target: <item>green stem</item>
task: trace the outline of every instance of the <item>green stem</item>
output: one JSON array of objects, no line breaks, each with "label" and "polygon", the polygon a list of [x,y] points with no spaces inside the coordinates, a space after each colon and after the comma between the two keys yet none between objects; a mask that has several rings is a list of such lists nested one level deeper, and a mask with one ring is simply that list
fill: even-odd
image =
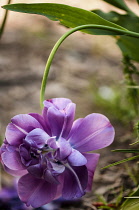
[{"label": "green stem", "polygon": [[118,32],[119,35],[124,35],[136,38],[139,38],[139,33],[134,32],[126,30],[123,30],[111,27],[101,25],[87,24],[89,25],[84,25],[78,26],[72,29],[67,32],[57,41],[50,54],[48,58],[44,72],[43,78],[42,81],[41,89],[40,94],[40,104],[41,108],[43,108],[43,104],[45,92],[47,79],[48,78],[49,70],[55,54],[57,51],[59,47],[66,38],[73,33],[80,30],[89,28],[107,30],[107,31]]},{"label": "green stem", "polygon": [[[0,39],[1,39],[5,26],[8,14],[8,10],[6,10],[5,13],[4,17],[0,30]],[[6,4],[10,4],[11,2],[11,0],[8,0],[8,3]]]}]

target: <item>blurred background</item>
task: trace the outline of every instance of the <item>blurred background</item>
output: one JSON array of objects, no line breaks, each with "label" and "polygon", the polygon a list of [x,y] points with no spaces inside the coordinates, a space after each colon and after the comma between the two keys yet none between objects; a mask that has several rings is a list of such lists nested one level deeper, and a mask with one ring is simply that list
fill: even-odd
[{"label": "blurred background", "polygon": [[[133,131],[131,123],[128,121],[132,115],[128,109],[127,105],[123,98],[123,94],[125,90],[122,71],[123,71],[122,56],[121,52],[115,43],[115,39],[109,36],[95,36],[84,34],[80,32],[76,32],[67,39],[62,45],[58,51],[52,64],[46,90],[46,99],[57,97],[65,97],[70,98],[73,102],[77,104],[76,114],[76,118],[85,116],[93,112],[101,113],[107,116],[111,121],[116,131],[116,135],[115,142],[109,147],[100,151],[101,156],[94,180],[93,193],[88,194],[83,200],[83,204],[79,207],[75,207],[72,202],[71,209],[93,209],[93,202],[99,199],[100,196],[104,196],[107,201],[112,201],[121,191],[122,187],[125,188],[129,185],[130,188],[134,188],[137,183],[134,183],[130,175],[129,166],[121,165],[105,170],[100,169],[109,164],[122,158],[128,157],[128,155],[110,152],[112,149],[123,148],[128,148],[129,143],[135,140],[132,133]],[[68,29],[56,22],[51,21],[44,17],[40,16],[9,12],[7,23],[0,44],[0,135],[2,140],[4,137],[5,129],[11,118],[17,114],[34,112],[41,113],[39,102],[40,87],[43,73],[47,59],[52,48],[56,42]],[[38,2],[61,3],[90,10],[101,9],[106,12],[111,10],[118,11],[115,8],[100,0],[65,0],[55,0],[49,1],[46,0]],[[11,186],[13,182],[11,176],[9,176],[2,171],[2,186]],[[133,0],[126,0],[127,3],[134,12],[138,13],[137,3]],[[37,0],[20,1],[14,0],[11,3],[37,3]],[[4,10],[0,7],[0,24],[3,20]],[[0,0],[0,6],[7,4],[7,0]],[[137,167],[134,172],[137,173]],[[123,13],[120,9],[118,12]]]}]

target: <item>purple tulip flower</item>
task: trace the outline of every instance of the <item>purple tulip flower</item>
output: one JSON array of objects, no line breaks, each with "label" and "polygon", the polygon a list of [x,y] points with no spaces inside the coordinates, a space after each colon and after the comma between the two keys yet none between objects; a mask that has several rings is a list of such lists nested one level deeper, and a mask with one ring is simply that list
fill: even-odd
[{"label": "purple tulip flower", "polygon": [[93,150],[97,150],[105,147],[111,144],[114,138],[114,129],[107,118],[103,115],[95,113],[89,115],[84,118],[81,118],[74,121],[75,109],[75,104],[71,102],[71,100],[64,98],[57,98],[45,101],[44,102],[44,107],[42,115],[36,113],[26,114],[21,114],[17,115],[11,119],[11,123],[7,127],[5,136],[5,140],[1,148],[1,159],[6,171],[12,175],[21,177],[18,182],[18,193],[21,200],[29,206],[36,208],[48,203],[62,196],[65,199],[72,199],[79,198],[85,194],[86,192],[91,190],[93,177],[99,157],[99,154],[95,153],[85,153]]}]

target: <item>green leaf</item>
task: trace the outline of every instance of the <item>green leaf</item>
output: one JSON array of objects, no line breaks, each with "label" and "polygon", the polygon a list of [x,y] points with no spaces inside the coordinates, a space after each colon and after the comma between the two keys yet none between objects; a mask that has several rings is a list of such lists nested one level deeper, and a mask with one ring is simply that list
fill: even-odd
[{"label": "green leaf", "polygon": [[131,153],[139,153],[139,149],[118,149],[116,150],[112,150],[112,152],[118,152]]},{"label": "green leaf", "polygon": [[128,29],[129,30],[139,32],[139,17],[137,16],[133,16],[129,14],[125,14],[123,15],[113,11],[111,11],[107,13],[104,12],[100,10],[95,10],[91,11],[103,18],[114,23],[122,26],[123,27]]},{"label": "green leaf", "polygon": [[139,5],[139,0],[137,0],[137,1]]},{"label": "green leaf", "polygon": [[139,55],[138,57],[139,51],[139,39],[127,37],[119,37],[117,43],[121,50],[124,56],[129,56],[131,59],[136,61],[139,62]]},{"label": "green leaf", "polygon": [[134,145],[139,143],[139,140],[138,140],[135,142],[130,144],[130,145]]},{"label": "green leaf", "polygon": [[135,156],[121,160],[106,166],[101,169],[105,169],[113,166],[119,165],[119,164],[127,162],[135,159],[139,158],[139,155]]},{"label": "green leaf", "polygon": [[129,12],[132,12],[128,7],[123,0],[102,0],[116,7]]},{"label": "green leaf", "polygon": [[[139,209],[139,187],[136,192],[132,193],[131,197],[126,199],[126,200],[123,204],[120,210],[138,210]],[[138,197],[138,198],[134,198],[134,197]]]},{"label": "green leaf", "polygon": [[[69,6],[68,5],[49,3],[38,3],[36,4],[16,4],[6,5],[2,7],[5,9],[10,10],[18,12],[28,13],[33,14],[37,14],[45,16],[50,19],[54,21],[60,21],[61,24],[65,26],[70,27],[72,28],[80,25],[93,24],[108,26],[124,30],[127,30],[122,27],[108,21],[100,17],[92,12],[78,8]],[[110,32],[105,30],[91,29],[86,29],[82,31],[90,34],[107,35],[116,35],[116,33],[114,32]]]},{"label": "green leaf", "polygon": [[[106,13],[105,13],[99,10],[94,10],[93,12],[97,14],[103,18],[116,24],[120,25],[125,28],[132,31],[139,32],[139,17],[130,15],[131,14],[122,15],[116,12],[110,11],[112,12]],[[128,37],[124,36],[116,36],[118,37],[114,37],[117,39],[117,43],[122,52],[124,56],[126,56],[128,55],[131,59],[139,62],[139,55],[138,57],[139,51],[139,39],[135,38]]]}]

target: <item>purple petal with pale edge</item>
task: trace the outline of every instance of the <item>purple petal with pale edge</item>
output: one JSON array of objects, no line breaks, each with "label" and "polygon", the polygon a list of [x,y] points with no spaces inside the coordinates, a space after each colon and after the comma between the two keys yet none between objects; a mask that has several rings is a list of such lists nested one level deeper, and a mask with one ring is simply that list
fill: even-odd
[{"label": "purple petal with pale edge", "polygon": [[86,168],[87,166],[88,174],[88,184],[86,190],[86,192],[91,191],[92,187],[93,178],[96,167],[97,166],[100,154],[94,153],[84,153],[83,155],[86,157],[87,161]]},{"label": "purple petal with pale edge", "polygon": [[72,150],[72,149],[68,141],[67,142],[64,138],[60,138],[57,142],[58,148],[59,146],[59,150],[57,152],[57,157],[59,160],[63,160],[64,159],[69,155],[70,155],[70,154]]},{"label": "purple petal with pale edge", "polygon": [[47,110],[50,106],[54,106],[58,109],[61,110],[65,109],[66,106],[70,103],[71,103],[71,100],[66,98],[52,98],[54,99],[47,100],[43,102],[45,108],[46,106]]},{"label": "purple petal with pale edge", "polygon": [[24,157],[25,160],[30,160],[31,156],[30,158],[30,148],[24,146],[27,146],[25,144],[21,144],[19,148],[19,152],[21,157]]},{"label": "purple petal with pale edge", "polygon": [[12,123],[16,126],[17,126],[18,129],[26,133],[27,131],[27,133],[34,129],[35,128],[42,128],[41,124],[33,117],[27,114],[21,114],[17,115],[11,119]]},{"label": "purple petal with pale edge", "polygon": [[50,147],[54,149],[57,149],[58,147],[56,143],[56,138],[54,137],[52,137],[48,139],[47,142],[47,143],[49,146]]},{"label": "purple petal with pale edge", "polygon": [[65,168],[65,166],[61,164],[55,163],[53,163],[52,161],[51,166],[52,164],[53,174],[59,174],[64,172]]},{"label": "purple petal with pale edge", "polygon": [[78,151],[74,149],[72,149],[72,151],[70,155],[68,157],[68,163],[69,161],[70,165],[75,166],[81,166],[86,164],[87,162],[86,158]]},{"label": "purple petal with pale edge", "polygon": [[17,176],[18,177],[19,176],[20,177],[28,173],[28,171],[26,170],[12,170],[8,168],[4,165],[4,167],[5,171],[13,176]]},{"label": "purple petal with pale edge", "polygon": [[57,178],[60,184],[57,186],[57,192],[55,198],[56,199],[57,199],[62,196],[62,192],[64,181],[64,173],[63,173],[61,174],[57,177]]},{"label": "purple petal with pale edge", "polygon": [[27,167],[29,166],[31,162],[30,149],[26,148],[24,144],[23,144],[19,146],[21,147],[20,148],[19,152],[21,157],[21,161],[23,164],[24,165]]},{"label": "purple petal with pale edge", "polygon": [[37,178],[41,178],[43,174],[43,170],[40,164],[36,164],[36,165],[29,166],[27,169],[30,174],[31,174]]},{"label": "purple petal with pale edge", "polygon": [[94,113],[89,115],[82,120],[80,125],[78,127],[70,137],[70,143],[74,149],[76,149],[80,151],[81,152],[85,152],[100,149],[110,145],[113,142],[115,133],[114,130],[114,129],[107,118],[103,115]]},{"label": "purple petal with pale edge", "polygon": [[76,106],[74,103],[69,103],[65,109],[64,111],[65,113],[65,123],[64,128],[62,133],[62,137],[67,138],[72,126],[75,114],[75,110]]},{"label": "purple petal with pale edge", "polygon": [[21,159],[19,153],[15,151],[16,152],[11,152],[5,151],[7,152],[3,152],[1,156],[2,160],[5,166],[6,165],[9,169],[14,170],[24,170],[25,168],[26,167],[22,164]]},{"label": "purple petal with pale edge", "polygon": [[57,181],[56,176],[55,178],[49,170],[45,170],[44,173],[44,177],[46,181],[53,184],[53,183],[58,184],[59,184],[58,179]]},{"label": "purple petal with pale edge", "polygon": [[[64,183],[63,187],[62,196],[64,199],[71,199],[78,198],[84,195],[85,194],[84,191],[86,188],[88,179],[88,175],[86,166],[80,166],[76,167],[72,167],[72,168],[76,174],[78,178],[78,182],[77,179],[72,171],[67,168],[64,173]],[[80,189],[79,184],[80,182],[80,185],[82,189],[82,190]]]},{"label": "purple petal with pale edge", "polygon": [[47,141],[50,137],[45,131],[39,128],[37,128],[33,130],[29,133],[27,135],[25,139],[25,141],[29,143],[31,145],[35,144],[34,143],[36,144],[38,148],[42,148],[47,142]]},{"label": "purple petal with pale edge", "polygon": [[64,116],[65,118],[64,114],[55,108],[54,107],[50,107],[48,110],[47,114],[48,120],[51,130],[52,136],[60,137],[59,136],[62,130],[64,122]]},{"label": "purple petal with pale edge", "polygon": [[15,146],[10,145],[10,144],[5,141],[3,142],[6,142],[2,144],[0,148],[0,154],[1,154],[6,151],[13,152],[15,151],[17,147]]},{"label": "purple petal with pale edge", "polygon": [[73,132],[77,132],[76,131],[83,120],[83,118],[78,118],[80,119],[75,120],[73,123],[71,130],[67,139],[71,139],[69,138],[75,133]]},{"label": "purple petal with pale edge", "polygon": [[35,208],[37,208],[50,202],[55,198],[57,190],[57,185],[55,184],[49,183],[42,179],[38,179],[33,176],[29,174],[27,174],[25,175],[19,179],[18,186],[18,193],[21,200],[26,203],[27,206],[31,206],[30,205]]},{"label": "purple petal with pale edge", "polygon": [[5,136],[8,143],[15,146],[19,145],[23,142],[23,138],[27,135],[26,134],[19,130],[16,126],[11,123],[9,123],[6,129],[6,131]]},{"label": "purple petal with pale edge", "polygon": [[43,128],[50,137],[51,135],[51,133],[50,128],[46,120],[45,122],[45,119],[43,118],[44,117],[36,113],[31,113],[28,115],[30,115],[36,119],[42,126]]}]

